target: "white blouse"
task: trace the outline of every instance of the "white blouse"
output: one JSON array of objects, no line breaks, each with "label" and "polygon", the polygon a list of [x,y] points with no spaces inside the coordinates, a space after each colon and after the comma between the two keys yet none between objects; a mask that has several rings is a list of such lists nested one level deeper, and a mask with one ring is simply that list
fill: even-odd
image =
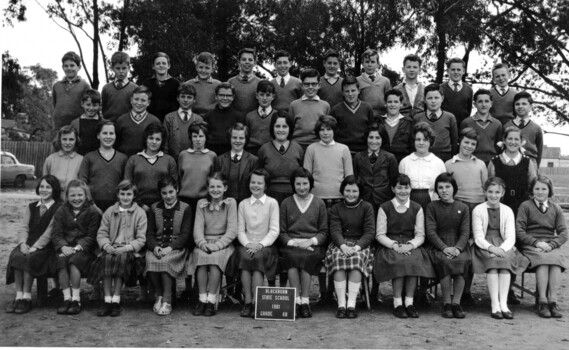
[{"label": "white blouse", "polygon": [[399,172],[408,175],[411,181],[411,189],[428,189],[431,199],[437,199],[437,197],[434,193],[434,185],[436,177],[440,174],[446,172],[446,169],[443,161],[432,153],[425,157],[420,157],[413,153],[402,159],[399,165]]}]

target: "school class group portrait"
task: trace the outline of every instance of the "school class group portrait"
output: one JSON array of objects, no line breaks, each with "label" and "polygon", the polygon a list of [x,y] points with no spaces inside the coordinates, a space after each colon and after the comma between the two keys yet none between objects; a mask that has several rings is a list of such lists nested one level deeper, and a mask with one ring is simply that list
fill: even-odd
[{"label": "school class group portrait", "polygon": [[440,284],[440,315],[445,318],[469,318],[462,306],[478,303],[470,292],[474,274],[484,274],[489,297],[488,316],[497,320],[516,318],[509,306],[520,303],[511,286],[523,272],[536,273],[536,315],[544,319],[564,317],[558,301],[561,277],[569,262],[562,249],[569,235],[561,206],[553,200],[554,183],[539,172],[543,148],[543,130],[533,119],[533,94],[510,86],[511,72],[507,63],[497,63],[491,68],[492,88],[475,90],[463,80],[466,64],[460,57],[447,60],[448,82],[422,84],[422,57],[411,52],[400,59],[404,78],[396,87],[379,72],[379,52],[370,48],[361,55],[362,73],[358,77],[340,74],[341,54],[330,47],[321,58],[323,67],[305,68],[298,78],[289,74],[293,57],[285,50],[277,50],[272,60],[277,75],[269,80],[256,76],[257,51],[246,46],[236,54],[239,73],[224,83],[214,78],[217,57],[206,51],[194,57],[196,77],[182,82],[169,75],[170,56],[158,51],[151,57],[153,76],[135,83],[129,79],[132,58],[122,50],[111,54],[112,80],[98,92],[80,77],[82,57],[70,50],[60,59],[65,77],[53,85],[54,152],[46,159],[35,191],[39,199],[27,204],[16,244],[8,259],[6,283],[14,285],[15,297],[4,310],[15,318],[32,310],[32,286],[36,278],[51,278],[58,305],[53,314],[74,315],[82,312],[81,283],[93,285],[90,298],[100,303],[96,310],[84,310],[96,317],[118,317],[129,309],[120,297],[125,287],[140,287],[138,301],[149,304],[156,316],[175,314],[176,282],[186,282],[177,307],[191,307],[194,317],[215,317],[221,291],[240,302],[240,308],[234,317],[254,318],[257,286],[290,286],[296,290],[296,318],[314,317],[310,297],[313,276],[318,276],[319,304],[334,304],[336,318],[357,319],[357,298],[368,280],[373,301],[379,297],[379,284],[391,283],[394,318],[419,318],[416,304],[431,303],[428,288]]}]

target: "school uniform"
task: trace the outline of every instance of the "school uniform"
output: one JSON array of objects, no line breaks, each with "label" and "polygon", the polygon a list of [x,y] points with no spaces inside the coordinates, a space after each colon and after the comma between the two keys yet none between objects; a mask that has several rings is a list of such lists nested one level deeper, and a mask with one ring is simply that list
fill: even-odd
[{"label": "school uniform", "polygon": [[329,104],[330,108],[334,106],[343,101],[343,95],[341,87],[343,79],[338,75],[332,77],[325,74],[325,75],[320,78],[320,87],[316,95],[321,99]]},{"label": "school uniform", "polygon": [[358,103],[352,108],[344,102],[342,102],[333,107],[329,114],[338,121],[337,128],[338,130],[334,137],[337,142],[345,144],[349,148],[352,153],[363,151],[367,148],[367,141],[364,137],[367,128],[374,117],[374,112],[371,105],[363,101],[358,101]]},{"label": "school uniform", "polygon": [[289,73],[285,77],[278,76],[270,80],[275,88],[275,95],[272,106],[276,109],[287,113],[291,102],[302,97],[303,94],[302,89],[302,82],[298,77],[293,77]]},{"label": "school uniform", "polygon": [[216,98],[215,90],[217,86],[222,83],[220,81],[211,77],[205,81],[198,78],[200,77],[196,77],[186,82],[193,86],[196,90],[195,103],[192,107],[193,111],[199,114],[204,115],[215,108]]},{"label": "school uniform", "polygon": [[243,114],[231,106],[228,108],[221,108],[218,104],[214,109],[204,115],[204,120],[209,126],[209,132],[206,139],[207,148],[216,153],[216,155],[220,155],[230,150],[231,148],[230,142],[227,136],[228,129],[236,123],[244,123],[245,119]]},{"label": "school uniform", "polygon": [[403,93],[403,100],[400,112],[403,115],[412,118],[418,113],[423,112],[424,108],[424,85],[418,82],[414,87],[410,86],[404,81],[394,87]]},{"label": "school uniform", "polygon": [[433,153],[444,162],[452,158],[453,155],[458,153],[458,128],[456,120],[453,114],[442,110],[435,112],[428,111],[417,114],[413,119],[414,125],[420,122],[425,122],[431,126],[434,132],[435,140],[430,146],[430,151]]},{"label": "school uniform", "polygon": [[54,123],[54,129],[59,130],[62,126],[69,125],[72,121],[83,113],[83,109],[81,105],[82,96],[86,90],[90,89],[90,85],[84,80],[80,76],[76,76],[73,80],[69,80],[65,77],[53,85],[52,93],[54,110],[52,116]]},{"label": "school uniform", "polygon": [[[284,200],[280,207],[280,228],[279,241],[281,245],[279,249],[281,257],[279,266],[281,270],[287,270],[291,268],[295,268],[306,271],[311,275],[317,275],[320,271],[326,250],[325,245],[328,240],[328,219],[326,206],[322,200],[314,195],[310,195],[310,198],[304,209],[294,194]],[[311,239],[313,242],[312,251],[292,246],[294,239]]]},{"label": "school uniform", "polygon": [[203,120],[202,116],[190,110],[186,111],[180,108],[176,111],[166,114],[163,125],[166,130],[165,140],[163,140],[164,148],[164,152],[170,155],[175,159],[177,159],[181,151],[190,148],[190,136],[188,132],[188,129],[191,124],[195,122],[202,122]]},{"label": "school uniform", "polygon": [[304,96],[299,99],[292,102],[290,105],[288,113],[294,122],[294,126],[293,139],[299,143],[303,148],[304,151],[309,145],[318,140],[318,137],[315,135],[314,130],[316,123],[320,116],[329,115],[330,111],[330,104],[318,96],[311,98]]},{"label": "school uniform", "polygon": [[102,108],[103,117],[107,120],[115,122],[122,115],[128,113],[131,108],[131,98],[133,91],[139,86],[125,78],[124,80],[111,82],[104,85],[101,92]]},{"label": "school uniform", "polygon": [[159,119],[160,125],[164,120],[165,116],[169,113],[178,109],[179,108],[179,104],[177,100],[177,92],[180,82],[176,79],[170,76],[166,80],[159,81],[155,76],[146,80],[142,85],[147,86],[152,95],[148,108],[148,112]]},{"label": "school uniform", "polygon": [[484,121],[478,114],[476,114],[464,120],[460,125],[459,131],[469,127],[473,128],[478,133],[478,141],[477,146],[473,154],[475,156],[482,160],[487,165],[494,156],[497,155],[500,150],[496,143],[502,140],[502,136],[503,128],[501,122],[489,115]]},{"label": "school uniform", "polygon": [[255,155],[257,155],[259,148],[264,144],[271,141],[270,128],[271,119],[276,110],[270,106],[264,108],[260,107],[248,113],[245,117],[245,123],[249,130],[249,140],[246,146],[247,151]]},{"label": "school uniform", "polygon": [[344,197],[340,192],[340,184],[346,176],[353,175],[353,164],[350,152],[346,145],[333,141],[328,144],[320,141],[312,144],[307,148],[304,160],[304,167],[313,174],[314,180],[314,187],[312,193],[318,196],[322,199],[336,199]]},{"label": "school uniform", "polygon": [[238,74],[227,81],[229,83],[234,87],[235,94],[232,106],[234,109],[244,115],[250,111],[258,107],[258,102],[256,98],[256,93],[257,85],[262,80],[252,73],[249,75]]},{"label": "school uniform", "polygon": [[[153,272],[165,272],[173,278],[186,278],[186,258],[189,246],[193,250],[192,228],[193,230],[192,214],[193,208],[188,204],[178,200],[173,206],[167,208],[163,201],[154,203],[148,213],[147,248],[145,255],[146,264],[144,273]],[[156,257],[153,252],[156,247],[164,248],[171,247],[172,251],[167,255],[160,258]]]},{"label": "school uniform", "polygon": [[78,178],[79,171],[83,158],[84,157],[75,152],[66,155],[63,151],[58,151],[47,157],[43,165],[42,175],[53,175],[59,180],[62,191],[62,200],[66,189],[70,181]]},{"label": "school uniform", "polygon": [[490,91],[492,99],[492,106],[489,111],[492,116],[497,119],[501,122],[503,126],[508,122],[514,118],[514,97],[519,91],[513,88],[507,87],[505,91],[499,91],[503,89],[496,86],[493,86]]},{"label": "school uniform", "polygon": [[228,181],[228,188],[225,194],[228,197],[234,198],[238,202],[251,196],[249,188],[249,179],[250,175],[257,167],[258,158],[246,151],[242,151],[241,154],[236,154],[231,151],[223,154],[216,158],[215,165],[216,171],[221,171],[226,177]]},{"label": "school uniform", "polygon": [[178,173],[175,160],[170,156],[160,151],[155,157],[149,157],[144,151],[130,157],[125,165],[124,178],[137,185],[139,192],[136,200],[143,205],[150,206],[161,199],[160,193],[157,188],[157,184],[159,180],[167,176],[171,176],[178,180]]},{"label": "school uniform", "polygon": [[[18,239],[18,245],[14,248],[10,254],[6,270],[6,285],[15,282],[14,273],[15,269],[27,272],[34,277],[49,275],[54,275],[56,271],[56,261],[55,252],[51,240],[51,236],[53,228],[53,217],[58,208],[62,205],[60,201],[52,201],[44,205],[40,200],[29,204],[26,208],[24,212],[23,222]],[[20,244],[25,244],[31,247],[38,248],[35,252],[24,255],[20,249]]]},{"label": "school uniform", "polygon": [[369,104],[372,108],[374,117],[378,117],[386,113],[385,93],[391,88],[391,84],[389,80],[378,72],[374,74],[370,75],[364,72],[357,79],[360,91],[359,98]]},{"label": "school uniform", "polygon": [[[425,241],[424,220],[423,210],[419,204],[410,200],[401,205],[395,198],[382,204],[378,212],[377,229],[375,237],[381,246],[376,251],[374,259],[374,274],[377,281],[381,282],[408,276],[418,276],[428,278],[435,278],[435,273],[428,253],[422,246]],[[395,252],[392,248],[394,244],[411,244],[413,248],[408,255]]]},{"label": "school uniform", "polygon": [[[515,229],[515,220],[513,212],[508,206],[500,203],[499,208],[492,208],[488,207],[487,203],[482,203],[475,208],[472,213],[472,228],[475,244],[472,259],[473,273],[485,273],[491,269],[502,269],[507,270],[516,275],[523,273],[529,264],[529,260],[520,253],[515,247],[516,234]],[[488,249],[491,245],[503,249],[507,254],[503,257],[492,256]]]},{"label": "school uniform", "polygon": [[405,117],[401,113],[393,123],[389,121],[386,115],[382,116],[380,119],[382,122],[382,126],[385,130],[385,134],[387,134],[388,138],[387,140],[382,140],[382,144],[381,148],[394,155],[398,163],[405,157],[412,153],[414,148],[413,147],[414,141],[412,133],[413,121],[410,117]]},{"label": "school uniform", "polygon": [[523,119],[517,117],[503,126],[505,130],[508,126],[514,126],[520,129],[520,132],[523,144],[524,151],[524,155],[529,157],[535,164],[538,169],[540,165],[543,151],[543,131],[539,125],[529,118]]},{"label": "school uniform", "polygon": [[484,185],[488,177],[488,172],[485,163],[472,155],[466,160],[461,159],[458,154],[444,164],[448,173],[452,174],[458,185],[458,189],[454,197],[456,199],[466,203],[474,203],[478,204],[484,202],[485,198],[484,191]]},{"label": "school uniform", "polygon": [[[521,253],[529,259],[531,269],[543,265],[555,265],[561,267],[562,272],[566,270],[569,266],[569,257],[559,248],[568,241],[568,234],[567,225],[564,216],[563,211],[559,205],[548,199],[543,205],[543,210],[535,199],[531,199],[522,203],[519,208],[516,223],[516,236],[519,242]],[[542,252],[537,250],[536,245],[539,242],[544,242],[549,244],[554,248],[549,252]]]},{"label": "school uniform", "polygon": [[441,88],[444,98],[441,107],[441,109],[452,113],[455,117],[458,125],[460,126],[462,122],[471,115],[473,104],[473,90],[471,86],[461,81],[458,82],[450,81],[441,84]]},{"label": "school uniform", "polygon": [[[372,255],[370,248],[373,241],[375,227],[373,206],[369,203],[360,199],[357,203],[349,204],[344,201],[338,203],[332,206],[329,214],[331,242],[328,247],[324,262],[328,274],[332,274],[337,271],[358,270],[366,277],[370,275],[372,268]],[[350,257],[344,255],[340,248],[344,244],[350,247],[359,246],[361,249]]]},{"label": "school uniform", "polygon": [[362,186],[360,197],[373,205],[375,210],[383,203],[393,198],[393,193],[391,189],[391,179],[395,179],[399,174],[397,162],[394,156],[390,153],[380,149],[379,151],[375,152],[364,151],[356,154],[353,161],[354,176],[361,182]]},{"label": "school uniform", "polygon": [[427,204],[431,202],[432,199],[436,198],[436,194],[434,192],[434,184],[437,176],[447,171],[446,170],[444,163],[432,153],[425,157],[420,157],[413,153],[403,159],[399,164],[399,173],[409,176],[411,183],[411,200],[420,204],[425,212]]},{"label": "school uniform", "polygon": [[215,172],[216,154],[206,148],[201,151],[196,151],[190,148],[181,152],[178,158],[179,197],[183,199],[193,199],[193,202],[187,201],[190,205],[194,206],[198,199],[206,197],[207,193],[207,177]]},{"label": "school uniform", "polygon": [[97,137],[96,129],[98,124],[104,121],[98,114],[96,118],[90,118],[82,114],[79,118],[75,119],[71,122],[71,126],[77,130],[79,138],[81,141],[77,148],[77,152],[84,157],[86,154],[95,150],[99,147],[99,141]]},{"label": "school uniform", "polygon": [[144,132],[150,124],[162,124],[161,120],[147,111],[137,114],[132,111],[119,117],[116,122],[116,131],[117,141],[115,145],[115,148],[129,157],[144,149],[147,141],[143,139]]}]

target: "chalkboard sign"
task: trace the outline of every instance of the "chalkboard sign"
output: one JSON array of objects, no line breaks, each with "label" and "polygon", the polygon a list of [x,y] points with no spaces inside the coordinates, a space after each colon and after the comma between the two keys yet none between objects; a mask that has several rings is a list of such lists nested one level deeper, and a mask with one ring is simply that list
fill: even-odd
[{"label": "chalkboard sign", "polygon": [[264,320],[276,320],[295,321],[295,309],[296,289],[287,287],[266,287],[258,286],[257,288],[255,308],[255,319]]}]

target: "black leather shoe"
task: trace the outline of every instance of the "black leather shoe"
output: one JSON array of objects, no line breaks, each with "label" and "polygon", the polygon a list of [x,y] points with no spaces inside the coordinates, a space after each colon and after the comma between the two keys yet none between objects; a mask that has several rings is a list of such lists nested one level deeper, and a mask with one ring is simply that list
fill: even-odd
[{"label": "black leather shoe", "polygon": [[419,318],[419,316],[417,311],[413,304],[412,304],[405,307],[405,311],[407,315],[408,316],[412,318]]},{"label": "black leather shoe", "polygon": [[352,319],[357,318],[357,314],[355,308],[351,307],[349,307],[348,309],[347,307],[346,316],[347,318]]},{"label": "black leather shoe", "polygon": [[545,318],[551,318],[551,312],[547,303],[540,303],[539,306],[539,311],[538,313],[540,317]]},{"label": "black leather shoe", "polygon": [[309,304],[301,304],[300,309],[300,317],[303,318],[308,318],[312,317],[311,309],[310,308]]},{"label": "black leather shoe", "polygon": [[110,316],[112,311],[112,304],[107,302],[106,302],[104,303],[103,303],[99,309],[98,308],[97,315],[99,317],[103,317]]},{"label": "black leather shoe", "polygon": [[502,311],[502,315],[504,319],[506,319],[510,320],[514,318],[513,313],[510,311]]},{"label": "black leather shoe", "polygon": [[250,317],[253,312],[252,311],[252,303],[248,303],[244,305],[240,313],[240,316],[243,317]]},{"label": "black leather shoe", "polygon": [[561,315],[560,309],[557,303],[555,302],[549,303],[549,308],[551,316],[551,317],[556,318],[562,318],[562,313]]},{"label": "black leather shoe", "polygon": [[403,305],[399,305],[394,309],[393,314],[395,316],[398,318],[407,318],[408,316],[406,312],[405,308]]},{"label": "black leather shoe", "polygon": [[57,309],[57,314],[68,314],[68,312],[71,306],[71,300],[64,300],[63,305]]},{"label": "black leather shoe", "polygon": [[339,307],[336,312],[336,318],[346,318],[346,308],[344,307]]},{"label": "black leather shoe", "polygon": [[199,301],[192,313],[195,316],[200,316],[204,315],[206,303]]},{"label": "black leather shoe", "polygon": [[451,305],[452,304],[445,304],[443,305],[443,309],[442,316],[445,318],[453,318],[453,311]]},{"label": "black leather shoe", "polygon": [[213,303],[207,302],[205,305],[205,307],[203,315],[206,316],[214,316],[216,313],[215,309],[215,305]]},{"label": "black leather shoe", "polygon": [[121,310],[121,308],[120,303],[113,302],[112,304],[111,302],[111,312],[110,316],[112,317],[116,317],[120,316]]},{"label": "black leather shoe", "polygon": [[463,310],[459,304],[453,304],[451,305],[452,311],[452,313],[455,319],[456,318],[462,319],[466,316]]},{"label": "black leather shoe", "polygon": [[504,318],[503,315],[504,314],[500,311],[496,311],[498,312],[493,312],[491,313],[491,317],[494,319],[496,319],[500,320]]},{"label": "black leather shoe", "polygon": [[17,301],[14,312],[17,314],[23,314],[29,312],[31,308],[31,300],[29,299],[21,299]]},{"label": "black leather shoe", "polygon": [[78,314],[81,312],[81,306],[79,301],[71,301],[69,308],[67,311],[67,314],[73,315]]}]

